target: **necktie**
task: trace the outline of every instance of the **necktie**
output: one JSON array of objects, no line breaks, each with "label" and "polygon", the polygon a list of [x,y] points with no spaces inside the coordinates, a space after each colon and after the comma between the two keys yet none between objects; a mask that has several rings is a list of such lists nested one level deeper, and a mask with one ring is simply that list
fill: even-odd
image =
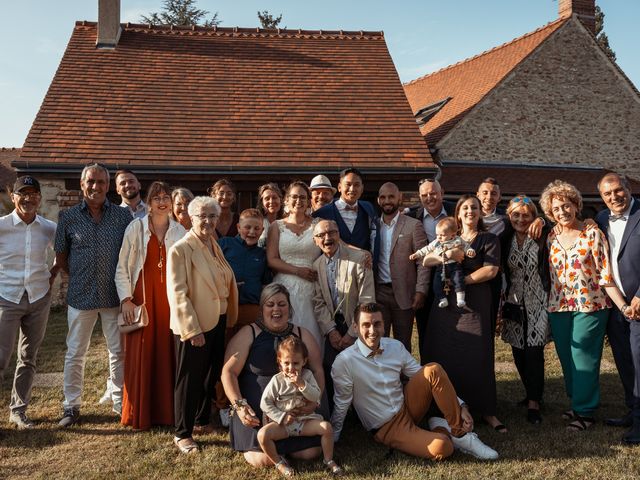
[{"label": "necktie", "polygon": [[621,214],[622,215],[611,215],[609,216],[609,220],[610,222],[614,222],[618,220],[626,221],[626,217],[625,216]]},{"label": "necktie", "polygon": [[384,349],[380,348],[370,352],[367,357],[368,358],[373,358],[378,355],[381,355],[384,351]]}]

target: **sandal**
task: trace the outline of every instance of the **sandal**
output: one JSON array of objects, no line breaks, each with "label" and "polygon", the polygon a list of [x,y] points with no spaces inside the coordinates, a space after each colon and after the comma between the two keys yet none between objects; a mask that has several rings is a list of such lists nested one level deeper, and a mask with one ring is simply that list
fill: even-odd
[{"label": "sandal", "polygon": [[562,419],[566,421],[571,421],[576,420],[576,414],[572,411],[574,410],[568,410],[562,413]]},{"label": "sandal", "polygon": [[296,474],[295,473],[294,469],[289,465],[285,458],[281,457],[280,456],[280,461],[274,464],[277,471],[285,477],[292,477]]},{"label": "sandal", "polygon": [[566,427],[568,431],[580,432],[586,430],[595,424],[595,419],[592,417],[586,417],[575,414],[575,419]]},{"label": "sandal", "polygon": [[177,446],[181,453],[190,454],[198,451],[199,447],[197,443],[191,438],[186,438],[182,439],[178,437],[174,437],[173,443]]},{"label": "sandal", "polygon": [[341,467],[332,459],[333,460],[323,460],[323,464],[329,469],[331,474],[335,476],[340,476],[344,474],[345,473],[343,468]]}]

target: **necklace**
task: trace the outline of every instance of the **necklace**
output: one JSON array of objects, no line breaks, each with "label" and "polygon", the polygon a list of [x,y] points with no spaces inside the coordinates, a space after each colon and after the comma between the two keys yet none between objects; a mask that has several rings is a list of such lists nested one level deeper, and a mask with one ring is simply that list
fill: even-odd
[{"label": "necklace", "polygon": [[164,256],[163,249],[164,243],[164,239],[159,239],[155,232],[155,229],[152,224],[151,219],[149,222],[149,227],[151,232],[156,238],[158,242],[159,248],[159,260],[157,266],[159,270],[160,276],[160,282],[163,283],[163,276]]},{"label": "necklace", "polygon": [[270,329],[264,325],[262,319],[258,319],[255,323],[264,331],[272,335],[281,339],[286,337],[290,335],[293,329],[294,325],[291,323],[287,323],[287,327],[281,331],[275,331]]}]

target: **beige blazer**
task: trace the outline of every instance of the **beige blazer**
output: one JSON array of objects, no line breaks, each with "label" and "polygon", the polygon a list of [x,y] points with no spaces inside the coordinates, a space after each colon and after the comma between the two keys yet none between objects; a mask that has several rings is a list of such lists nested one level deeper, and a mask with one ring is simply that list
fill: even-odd
[{"label": "beige blazer", "polygon": [[404,310],[411,308],[416,291],[424,294],[428,293],[430,278],[430,268],[422,266],[421,260],[412,261],[408,259],[410,255],[427,244],[427,238],[422,224],[419,220],[400,214],[393,233],[389,263],[394,296],[399,307]]},{"label": "beige blazer", "polygon": [[[366,303],[375,302],[375,295],[374,280],[372,270],[364,268],[365,253],[347,246],[342,241],[339,250],[336,254],[338,261],[336,276],[336,281],[338,289],[338,301],[351,335],[357,338],[357,330],[353,322],[354,316],[354,310],[359,303]],[[314,306],[315,317],[324,336],[336,327],[333,319],[335,312],[327,279],[326,255],[321,255],[313,264],[314,268],[319,275],[315,283]]]},{"label": "beige blazer", "polygon": [[[215,265],[211,261],[205,245],[190,230],[182,239],[175,243],[168,253],[167,274],[167,293],[171,312],[170,319],[170,329],[184,341],[202,333],[212,330],[218,324],[221,307],[221,300],[213,277]],[[228,287],[229,295],[227,299],[227,328],[235,325],[237,319],[238,301],[238,293],[235,279],[232,273]],[[216,249],[216,254],[225,257],[215,241],[212,248]]]}]

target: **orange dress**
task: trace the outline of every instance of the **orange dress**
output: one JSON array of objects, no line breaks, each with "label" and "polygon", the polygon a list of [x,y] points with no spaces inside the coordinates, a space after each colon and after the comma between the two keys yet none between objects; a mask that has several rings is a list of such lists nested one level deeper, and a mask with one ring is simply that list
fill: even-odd
[{"label": "orange dress", "polygon": [[[155,425],[163,425],[174,426],[173,394],[174,390],[175,360],[173,338],[169,325],[170,313],[166,290],[166,251],[164,245],[160,245],[155,235],[151,235],[147,248],[147,253],[144,265],[144,275],[146,291],[146,306],[149,317],[149,325],[124,335],[125,354],[123,398],[121,424],[131,426],[135,429],[146,430]],[[142,275],[139,276],[133,295],[133,301],[137,306],[143,302],[142,287]]]}]

